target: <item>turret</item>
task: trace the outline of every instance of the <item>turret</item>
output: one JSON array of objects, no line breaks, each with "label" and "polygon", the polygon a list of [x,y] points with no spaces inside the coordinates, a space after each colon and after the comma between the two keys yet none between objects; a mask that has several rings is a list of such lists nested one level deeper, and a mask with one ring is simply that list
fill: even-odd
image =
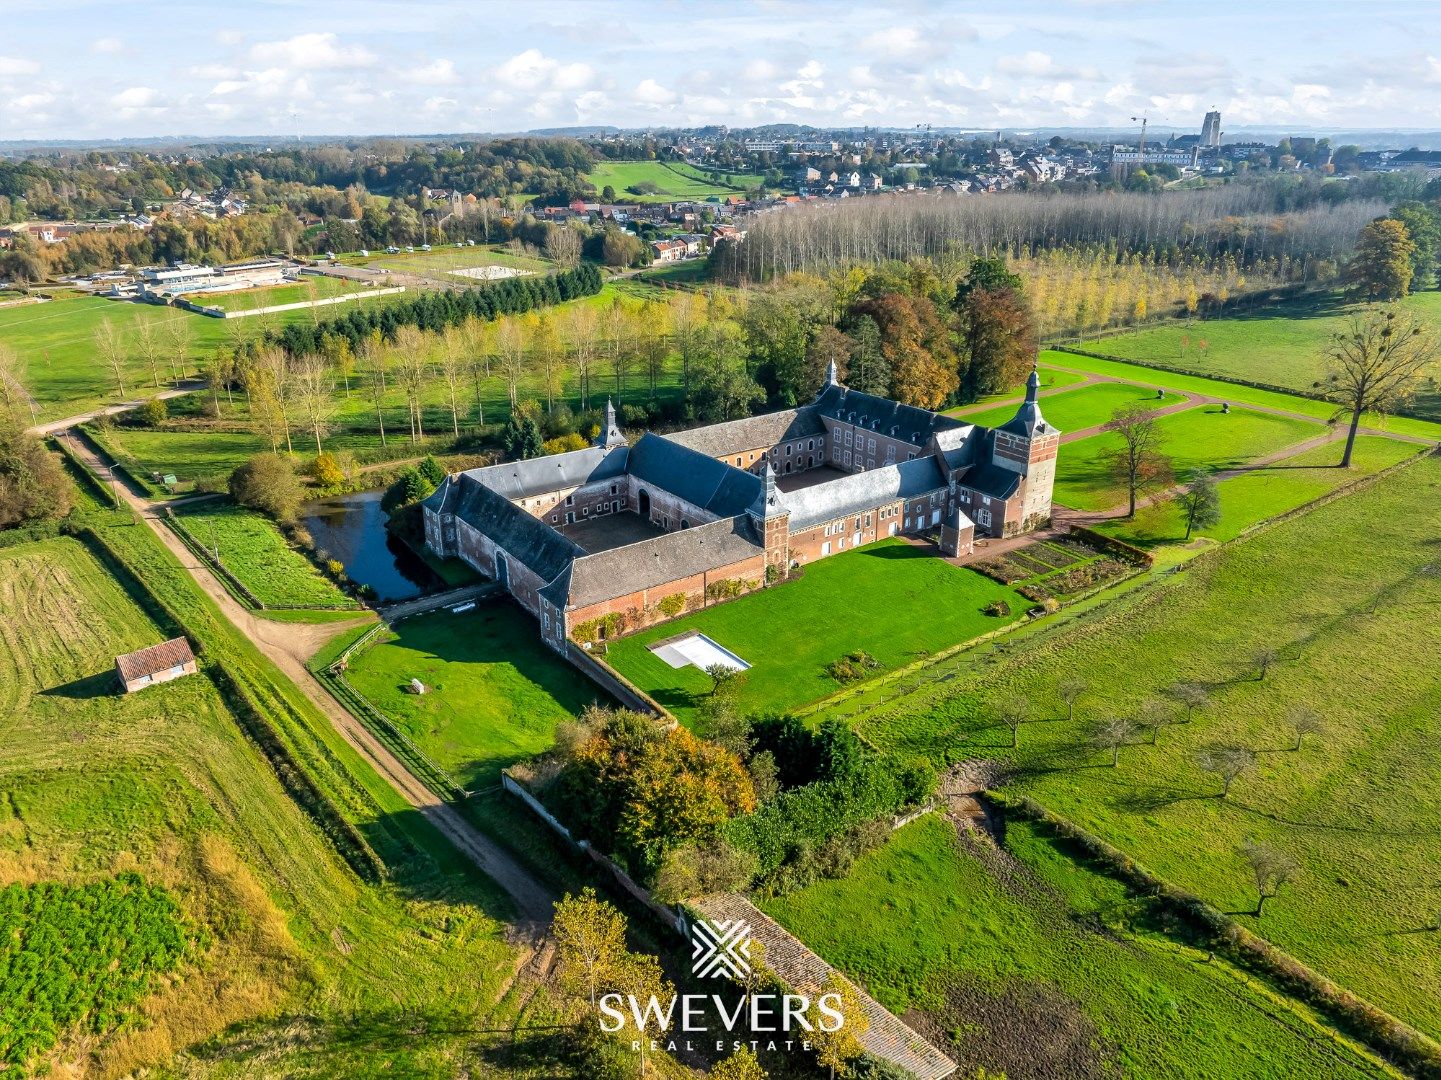
[{"label": "turret", "polygon": [[605,420],[601,431],[596,440],[595,445],[607,449],[626,445],[627,441],[619,428],[614,407],[612,401],[608,398],[605,413]]}]

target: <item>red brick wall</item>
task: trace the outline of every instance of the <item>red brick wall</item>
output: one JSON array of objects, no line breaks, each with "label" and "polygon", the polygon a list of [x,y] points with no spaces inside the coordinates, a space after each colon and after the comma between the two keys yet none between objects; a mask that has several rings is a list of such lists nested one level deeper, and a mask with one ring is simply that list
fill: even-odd
[{"label": "red brick wall", "polygon": [[[856,471],[857,466],[868,469],[906,461],[920,454],[922,448],[898,438],[891,437],[883,431],[875,431],[826,418],[827,444],[830,452],[829,463],[834,467]],[[845,464],[847,451],[851,455],[849,467]],[[845,443],[847,434],[852,438],[850,444]]]},{"label": "red brick wall", "polygon": [[673,617],[664,615],[655,607],[666,597],[680,592],[687,597],[686,612],[710,605],[705,594],[707,585],[730,579],[743,578],[757,588],[765,582],[765,560],[761,554],[741,561],[570,611],[566,617],[567,633],[572,632],[577,625],[613,614],[624,614],[629,619],[626,633],[652,625]]}]

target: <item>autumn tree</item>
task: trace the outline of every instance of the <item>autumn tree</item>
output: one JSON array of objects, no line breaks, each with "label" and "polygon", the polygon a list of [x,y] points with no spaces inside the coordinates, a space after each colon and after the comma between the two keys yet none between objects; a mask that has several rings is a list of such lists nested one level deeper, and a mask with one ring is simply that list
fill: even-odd
[{"label": "autumn tree", "polygon": [[844,384],[847,380],[851,354],[856,344],[847,334],[826,323],[815,330],[807,347],[802,386],[807,396],[814,396],[825,384],[827,371],[833,362],[836,367],[838,381]]},{"label": "autumn tree", "polygon": [[1394,300],[1405,296],[1409,291],[1413,275],[1413,259],[1416,249],[1403,222],[1388,217],[1369,222],[1361,231],[1350,266],[1351,278],[1360,294],[1369,299]]},{"label": "autumn tree", "polygon": [[749,1047],[743,1046],[720,1061],[710,1071],[710,1080],[767,1080],[768,1075],[753,1052]]},{"label": "autumn tree", "polygon": [[1283,886],[1293,880],[1300,868],[1289,855],[1267,844],[1248,838],[1238,850],[1250,870],[1253,882],[1258,893],[1258,901],[1254,914],[1258,918],[1262,916],[1266,900],[1275,897]]},{"label": "autumn tree", "polygon": [[163,324],[161,336],[164,350],[168,357],[172,378],[178,380],[185,375],[190,368],[192,358],[193,340],[192,322],[188,315],[170,319]]},{"label": "autumn tree", "polygon": [[311,431],[315,441],[317,457],[323,454],[322,438],[328,431],[335,406],[333,377],[324,356],[314,353],[307,353],[295,359],[293,376],[297,406]]},{"label": "autumn tree", "polygon": [[1421,380],[1437,359],[1438,345],[1435,333],[1409,316],[1401,316],[1394,308],[1367,311],[1351,320],[1346,330],[1333,336],[1326,350],[1328,369],[1325,385],[1328,399],[1336,403],[1342,414],[1349,414],[1349,428],[1340,467],[1350,467],[1358,429],[1366,412],[1388,413],[1414,393]]},{"label": "autumn tree", "polygon": [[47,450],[41,440],[25,430],[23,417],[17,409],[0,416],[0,528],[8,528],[33,522],[63,517],[71,510],[74,497],[74,486],[61,464],[59,456]]},{"label": "autumn tree", "polygon": [[695,335],[692,345],[694,352],[690,365],[689,386],[686,401],[689,411],[700,421],[715,422],[744,417],[765,401],[764,391],[748,371],[744,338],[740,329],[732,320],[709,323]]},{"label": "autumn tree", "polygon": [[986,394],[996,393],[1018,384],[1035,363],[1039,346],[1034,316],[1022,290],[1020,277],[1006,270],[1004,258],[976,259],[965,279],[958,286],[953,303],[962,345],[962,365],[960,392],[962,400],[973,401]]},{"label": "autumn tree", "polygon": [[[870,1022],[862,1003],[859,991],[847,980],[832,969],[816,996],[811,1020],[814,1030],[808,1033],[818,1064],[828,1069],[831,1077],[848,1074],[851,1062],[865,1053],[861,1038],[869,1029]],[[839,1024],[819,1012],[818,1004],[821,998],[831,994],[840,1000],[835,1007],[843,1019]]]},{"label": "autumn tree", "polygon": [[501,376],[505,380],[508,398],[512,411],[519,405],[519,385],[526,373],[526,352],[524,334],[520,324],[513,318],[504,318],[497,324],[494,337],[496,364]]},{"label": "autumn tree", "polygon": [[612,905],[597,897],[593,888],[586,887],[579,896],[570,894],[556,903],[550,934],[555,943],[558,981],[568,991],[584,997],[593,1009],[601,995],[611,989],[625,962],[627,951],[625,942],[626,922],[624,916]]},{"label": "autumn tree", "polygon": [[405,325],[397,328],[393,352],[395,380],[404,394],[408,410],[412,442],[424,439],[423,418],[423,398],[430,381],[432,370],[430,359],[431,341],[426,333],[415,326]]},{"label": "autumn tree", "polygon": [[1212,527],[1221,521],[1219,486],[1211,470],[1200,468],[1192,472],[1188,483],[1176,497],[1176,503],[1186,524],[1185,541],[1189,541],[1194,529]]},{"label": "autumn tree", "polygon": [[126,396],[125,376],[126,358],[126,351],[119,333],[109,317],[102,317],[92,334],[96,352],[109,369],[117,385],[118,393],[122,399]]},{"label": "autumn tree", "polygon": [[1169,483],[1172,475],[1170,459],[1159,450],[1164,438],[1156,412],[1137,403],[1118,408],[1103,429],[1120,437],[1120,446],[1105,451],[1104,458],[1113,476],[1125,487],[1128,497],[1128,517],[1134,517],[1139,499],[1143,494],[1159,490]]},{"label": "autumn tree", "polygon": [[445,390],[446,400],[452,419],[452,432],[454,438],[459,438],[459,426],[458,422],[460,397],[465,383],[468,369],[466,344],[462,328],[451,326],[442,332],[436,367]]},{"label": "autumn tree", "polygon": [[387,379],[389,352],[381,340],[378,330],[360,340],[359,355],[361,369],[367,377],[370,396],[377,420],[382,449],[387,446],[384,419],[384,402],[387,391]]},{"label": "autumn tree", "polygon": [[883,354],[891,369],[891,396],[897,401],[927,409],[937,409],[957,390],[957,359],[949,340],[949,335],[932,302],[924,297],[890,292],[858,302],[853,312],[873,318],[880,331]]}]

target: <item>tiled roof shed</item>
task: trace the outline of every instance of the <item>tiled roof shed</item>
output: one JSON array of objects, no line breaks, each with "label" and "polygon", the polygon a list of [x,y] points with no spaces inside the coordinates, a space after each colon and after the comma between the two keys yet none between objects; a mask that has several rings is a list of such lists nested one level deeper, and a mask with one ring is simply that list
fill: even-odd
[{"label": "tiled roof shed", "polygon": [[127,686],[139,680],[180,669],[194,670],[195,657],[187,638],[180,636],[150,647],[117,656],[115,664],[121,682]]}]

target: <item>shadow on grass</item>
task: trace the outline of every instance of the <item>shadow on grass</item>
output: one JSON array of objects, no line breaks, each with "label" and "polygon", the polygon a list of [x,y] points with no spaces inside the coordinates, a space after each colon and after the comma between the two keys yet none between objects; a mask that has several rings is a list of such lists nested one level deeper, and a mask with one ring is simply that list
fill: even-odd
[{"label": "shadow on grass", "polygon": [[76,700],[87,700],[105,696],[117,695],[121,692],[115,670],[108,669],[98,673],[45,689],[41,691],[42,696],[66,698]]}]

